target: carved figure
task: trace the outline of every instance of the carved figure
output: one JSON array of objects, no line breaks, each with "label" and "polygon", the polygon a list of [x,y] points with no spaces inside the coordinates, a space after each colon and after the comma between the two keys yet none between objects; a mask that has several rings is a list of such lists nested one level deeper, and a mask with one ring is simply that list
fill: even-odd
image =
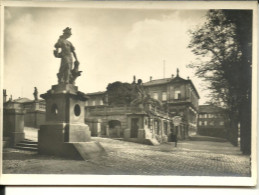
[{"label": "carved figure", "polygon": [[134,84],[135,86],[134,90],[137,95],[136,99],[135,99],[131,102],[131,106],[137,106],[144,107],[149,104],[150,104],[156,107],[161,107],[162,105],[162,103],[158,100],[151,98],[149,94],[146,93],[143,87],[142,80],[140,79],[138,79],[137,84]]},{"label": "carved figure", "polygon": [[35,102],[36,101],[38,100],[38,92],[37,87],[34,87],[34,93],[33,94]]},{"label": "carved figure", "polygon": [[12,96],[11,94],[8,101],[11,102],[12,102]]},{"label": "carved figure", "polygon": [[[73,46],[71,42],[67,40],[72,34],[71,32],[71,28],[67,27],[67,28],[63,30],[63,35],[60,36],[57,42],[54,47],[56,48],[54,51],[54,56],[57,58],[61,58],[61,63],[60,67],[59,72],[57,75],[59,84],[62,83],[69,84],[67,83],[74,84],[76,78],[81,75],[81,71],[77,70],[79,69],[79,62],[76,55],[74,46]],[[73,55],[75,59],[74,65],[74,69],[72,69],[73,63]]]}]

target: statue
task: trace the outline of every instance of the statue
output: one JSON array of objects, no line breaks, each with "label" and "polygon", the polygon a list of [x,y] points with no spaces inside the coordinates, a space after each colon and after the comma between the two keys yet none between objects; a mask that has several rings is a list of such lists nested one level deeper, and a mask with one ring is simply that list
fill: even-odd
[{"label": "statue", "polygon": [[151,98],[151,96],[145,92],[142,81],[141,79],[138,79],[137,83],[133,85],[135,85],[134,92],[135,92],[137,96],[130,104],[132,106],[137,106],[141,108],[144,108],[146,105],[150,104],[156,107],[157,107],[161,108],[162,104],[160,101],[153,98]]},{"label": "statue", "polygon": [[[76,55],[74,46],[73,46],[71,42],[67,40],[72,34],[71,32],[71,28],[67,27],[67,28],[63,30],[63,35],[60,36],[57,42],[54,47],[56,48],[54,51],[54,56],[57,58],[61,58],[61,63],[60,67],[59,72],[57,75],[59,84],[63,83],[68,84],[74,84],[75,81],[78,76],[80,76],[82,71],[79,71],[79,62]],[[74,67],[72,70],[73,62],[73,55],[75,59],[74,65]],[[58,50],[62,49],[61,50],[61,51]]]},{"label": "statue", "polygon": [[11,94],[8,101],[11,102],[12,102],[12,96]]},{"label": "statue", "polygon": [[34,87],[34,93],[33,94],[35,102],[36,101],[38,100],[38,92],[37,87]]}]

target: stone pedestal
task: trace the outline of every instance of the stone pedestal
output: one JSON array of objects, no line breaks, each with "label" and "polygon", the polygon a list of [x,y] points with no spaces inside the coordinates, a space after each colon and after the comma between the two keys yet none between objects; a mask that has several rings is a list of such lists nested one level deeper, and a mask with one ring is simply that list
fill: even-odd
[{"label": "stone pedestal", "polygon": [[20,108],[14,104],[10,103],[12,105],[5,105],[5,107],[3,110],[3,137],[8,137],[9,139],[9,143],[11,147],[15,146],[15,145],[23,140],[24,140],[24,117],[25,111]]},{"label": "stone pedestal", "polygon": [[40,126],[40,129],[38,135],[38,139],[39,153],[44,154],[57,155],[75,159],[85,159],[89,158],[93,154],[100,154],[104,151],[103,147],[99,144],[95,142],[91,142],[91,136],[88,125],[84,124],[84,113],[85,111],[84,106],[87,99],[86,95],[78,90],[77,87],[71,84],[60,84],[58,85],[54,85],[46,94],[42,94],[41,97],[46,100],[46,123]]}]

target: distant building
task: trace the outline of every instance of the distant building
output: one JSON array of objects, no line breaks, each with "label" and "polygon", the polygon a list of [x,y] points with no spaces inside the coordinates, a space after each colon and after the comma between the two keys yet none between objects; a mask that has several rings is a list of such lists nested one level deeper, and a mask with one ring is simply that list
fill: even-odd
[{"label": "distant building", "polygon": [[228,125],[229,123],[226,116],[225,111],[223,108],[217,106],[211,105],[200,105],[199,108],[198,128],[198,134],[202,135],[207,136],[219,137],[226,138],[227,134]]},{"label": "distant building", "polygon": [[153,81],[151,76],[150,81],[143,84],[147,93],[153,98],[160,100],[168,111],[171,117],[177,116],[181,116],[184,124],[188,126],[188,134],[195,134],[197,131],[198,107],[199,99],[199,95],[193,83],[190,79],[184,79],[179,76],[179,71],[177,68],[177,74],[175,78],[172,74],[171,78],[158,79]]}]

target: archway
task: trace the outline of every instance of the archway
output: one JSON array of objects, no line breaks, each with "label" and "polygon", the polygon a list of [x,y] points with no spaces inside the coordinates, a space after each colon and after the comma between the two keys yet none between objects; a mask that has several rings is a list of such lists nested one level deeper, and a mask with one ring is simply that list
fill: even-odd
[{"label": "archway", "polygon": [[111,120],[108,122],[109,130],[109,136],[112,137],[120,137],[121,135],[121,122],[118,120]]}]

